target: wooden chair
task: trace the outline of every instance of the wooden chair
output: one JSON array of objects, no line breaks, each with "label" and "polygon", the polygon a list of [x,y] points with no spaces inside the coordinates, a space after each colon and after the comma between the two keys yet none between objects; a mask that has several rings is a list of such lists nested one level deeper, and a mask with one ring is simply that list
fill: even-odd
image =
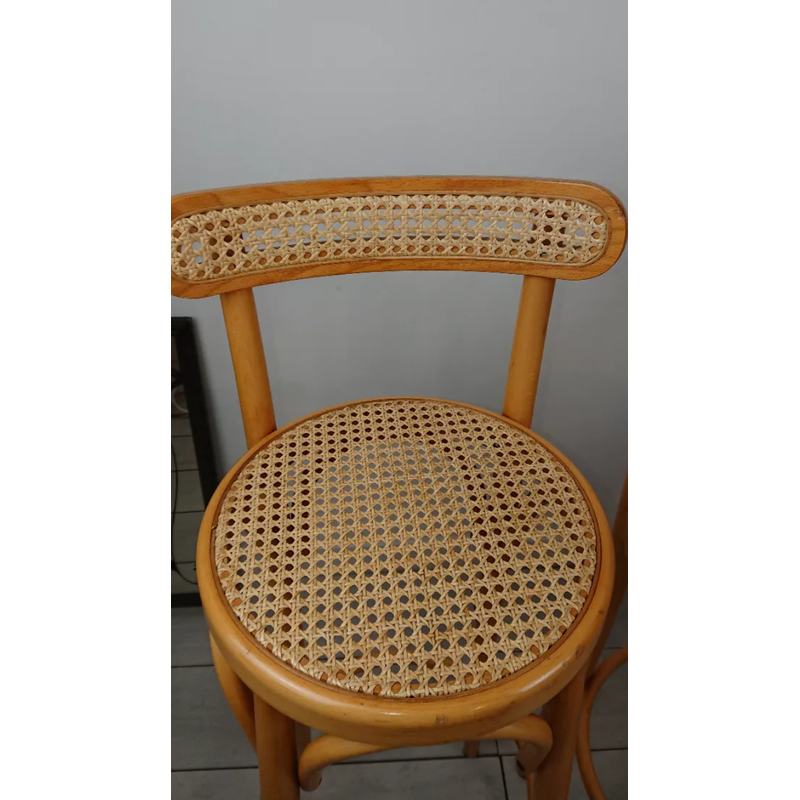
[{"label": "wooden chair", "polygon": [[628,649],[627,645],[615,651],[600,662],[602,650],[610,634],[627,588],[628,510],[628,482],[626,477],[614,524],[613,533],[615,552],[615,581],[608,615],[589,662],[583,705],[579,720],[576,754],[580,774],[589,800],[606,800],[593,763],[590,742],[590,720],[594,702],[599,691],[612,673],[628,661]]},{"label": "wooden chair", "polygon": [[[220,294],[249,450],[225,477],[206,510],[198,540],[197,575],[218,677],[229,702],[258,755],[262,798],[289,800],[319,785],[321,769],[332,762],[386,749],[465,740],[470,754],[480,739],[515,739],[537,798],[567,798],[586,671],[609,609],[614,581],[613,541],[605,515],[591,487],[566,457],[529,429],[555,281],[594,278],[612,267],[625,247],[625,211],[613,194],[584,183],[504,178],[422,177],[304,182],[243,187],[176,196],[172,203],[172,293],[190,299]],[[499,272],[524,275],[502,415],[452,401],[408,397],[357,401],[321,411],[277,430],[252,288],[260,285],[312,277],[376,271],[439,269]],[[325,733],[310,743],[308,725]]]}]

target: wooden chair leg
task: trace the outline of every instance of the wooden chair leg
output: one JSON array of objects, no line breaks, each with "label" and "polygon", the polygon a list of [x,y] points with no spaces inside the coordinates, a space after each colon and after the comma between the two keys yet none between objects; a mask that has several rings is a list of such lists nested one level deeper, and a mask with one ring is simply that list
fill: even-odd
[{"label": "wooden chair leg", "polygon": [[209,635],[213,662],[219,683],[228,702],[235,716],[239,722],[252,746],[256,748],[254,715],[253,706],[253,693],[236,674],[225,659],[211,635]]},{"label": "wooden chair leg", "polygon": [[465,741],[464,744],[464,753],[465,757],[470,758],[474,758],[479,755],[480,741]]},{"label": "wooden chair leg", "polygon": [[522,777],[526,779],[534,773],[536,769],[543,760],[535,746],[523,741],[516,741],[518,751],[516,759],[516,763],[518,774]]},{"label": "wooden chair leg", "polygon": [[[303,752],[298,765],[299,782],[302,789],[307,792],[313,791],[320,785],[322,770],[331,764],[364,755],[392,749],[392,745],[379,745],[362,743],[345,739],[331,734],[323,734],[312,742]],[[545,721],[534,715],[530,715],[506,726],[480,735],[480,740],[519,740],[527,748],[528,762],[531,770],[535,770],[552,748],[552,731]],[[475,751],[471,757],[477,756],[478,740],[469,740],[464,745],[476,745]]]},{"label": "wooden chair leg", "polygon": [[295,723],[264,702],[260,697],[254,697],[257,754],[259,767],[260,795],[261,800],[299,800],[299,790],[295,736]]},{"label": "wooden chair leg", "polygon": [[533,776],[528,775],[529,800],[568,800],[571,775],[576,746],[580,716],[584,695],[584,687],[586,676],[585,666],[563,690],[544,707],[542,716],[550,725],[553,735],[553,746],[549,753]]},{"label": "wooden chair leg", "polygon": [[586,793],[591,800],[606,800],[603,790],[595,770],[592,758],[590,742],[590,725],[592,708],[597,694],[607,679],[618,667],[627,662],[628,650],[627,646],[622,648],[603,660],[586,682],[584,701],[580,718],[577,742],[577,763]]},{"label": "wooden chair leg", "polygon": [[615,564],[615,578],[612,596],[606,620],[589,662],[587,676],[591,677],[600,658],[604,647],[616,620],[623,599],[627,588],[628,560],[628,481],[627,475],[619,503],[613,529]]},{"label": "wooden chair leg", "polygon": [[311,729],[307,726],[295,721],[295,738],[298,761],[305,749],[311,741]]}]

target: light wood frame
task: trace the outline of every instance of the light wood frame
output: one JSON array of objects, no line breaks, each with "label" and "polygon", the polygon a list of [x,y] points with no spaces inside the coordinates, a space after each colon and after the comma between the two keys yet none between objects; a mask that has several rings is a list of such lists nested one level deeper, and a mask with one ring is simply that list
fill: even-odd
[{"label": "light wood frame", "polygon": [[[592,203],[604,213],[609,231],[604,251],[590,264],[580,267],[473,258],[385,258],[297,266],[195,282],[172,276],[172,294],[188,298],[220,294],[249,451],[224,478],[205,512],[198,543],[196,575],[211,636],[215,667],[226,696],[259,755],[262,799],[297,800],[301,780],[310,789],[318,783],[320,768],[333,760],[387,748],[489,738],[512,738],[531,746],[524,759],[527,771],[537,770],[533,784],[537,799],[566,800],[587,665],[609,614],[614,583],[613,538],[601,506],[589,484],[567,458],[530,430],[555,279],[579,280],[601,275],[617,261],[626,241],[625,211],[618,199],[601,187],[583,183],[510,178],[418,177],[299,182],[234,188],[176,196],[172,202],[172,220],[204,211],[295,199],[398,194],[471,194],[578,199]],[[425,698],[394,698],[356,694],[313,680],[268,653],[244,630],[221,593],[211,552],[212,534],[219,503],[240,468],[263,445],[303,419],[277,431],[269,381],[252,288],[259,285],[318,276],[364,272],[425,269],[474,270],[524,275],[503,409],[503,419],[546,446],[576,478],[590,506],[598,533],[598,562],[592,592],[567,635],[531,665],[494,684],[447,697]],[[317,727],[329,736],[310,744],[305,726]],[[529,716],[543,704],[546,710],[541,720]],[[291,738],[296,738],[297,747],[286,748]]]},{"label": "light wood frame", "polygon": [[614,523],[613,532],[615,552],[615,582],[608,616],[587,667],[588,677],[580,716],[576,748],[576,756],[581,777],[587,794],[591,800],[606,800],[593,764],[590,742],[590,718],[596,696],[608,677],[617,669],[628,661],[628,649],[627,644],[597,664],[620,609],[627,587],[628,515],[628,479],[626,478]]},{"label": "light wood frame", "polygon": [[584,280],[602,274],[616,262],[625,246],[626,236],[625,213],[621,203],[613,194],[595,184],[535,179],[472,177],[437,177],[433,176],[324,180],[244,186],[178,195],[172,198],[172,221],[202,212],[260,204],[298,200],[395,195],[464,195],[536,197],[585,201],[596,207],[605,217],[610,229],[604,251],[590,263],[581,266],[488,258],[478,256],[434,257],[383,256],[316,264],[299,264],[210,280],[188,281],[172,273],[172,293],[177,296],[195,298],[206,297],[267,284],[314,277],[370,272],[409,270],[440,270],[481,271],[536,276],[553,279]]}]

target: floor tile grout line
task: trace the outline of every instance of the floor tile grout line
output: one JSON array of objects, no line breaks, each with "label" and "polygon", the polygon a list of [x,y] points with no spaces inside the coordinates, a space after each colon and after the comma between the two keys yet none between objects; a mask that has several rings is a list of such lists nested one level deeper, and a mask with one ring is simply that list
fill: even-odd
[{"label": "floor tile grout line", "polygon": [[[368,761],[339,761],[329,766],[336,767],[361,767],[367,764],[408,764],[427,763],[431,761],[461,761],[474,760],[463,756],[433,756],[429,758],[385,758]],[[258,769],[258,764],[252,766],[234,767],[190,767],[186,769],[171,769],[170,772],[225,772],[238,769]],[[485,759],[495,758],[499,760],[503,778],[503,786],[508,799],[508,785],[506,779],[505,767],[503,763],[507,758],[515,758],[511,754],[503,756],[492,753],[475,756],[476,759]],[[601,753],[618,752],[629,749],[625,747],[610,747],[603,750],[593,750],[592,753]]]},{"label": "floor tile grout line", "polygon": [[[361,766],[369,764],[383,764],[436,761],[451,761],[463,759],[464,755],[440,756],[405,758],[391,758],[371,760],[359,760],[340,762],[334,766]],[[488,758],[495,757],[500,760],[500,764],[505,800],[509,800],[509,783],[505,774],[505,759],[515,754],[503,754],[499,749],[499,742],[495,741],[495,752],[487,754],[479,754],[477,758]],[[183,769],[172,769],[172,773],[247,770],[257,770],[257,764],[250,766],[237,766],[199,767]],[[213,668],[213,663],[187,664],[171,665],[171,669],[206,669]],[[618,747],[591,747],[591,753],[618,752],[625,752],[629,749],[627,745]],[[604,650],[611,652],[621,649],[624,645],[618,646],[606,644]],[[185,510],[176,513],[203,513],[202,508],[195,511]],[[180,561],[181,566],[192,566],[194,561]],[[195,470],[179,470],[180,473]]]},{"label": "floor tile grout line", "polygon": [[505,800],[509,800],[508,790],[504,767],[503,758],[499,753],[499,747],[498,749],[498,757],[500,764],[501,774],[505,796]]},{"label": "floor tile grout line", "polygon": [[206,772],[217,771],[223,771],[246,770],[252,769],[257,771],[258,767],[257,764],[250,766],[239,766],[217,767],[203,767],[180,769],[172,769],[171,774],[182,773]]},{"label": "floor tile grout line", "polygon": [[[388,764],[399,763],[445,761],[467,760],[465,756],[461,755],[457,756],[435,756],[428,758],[403,758],[349,761],[336,762],[329,766],[360,766],[374,764]],[[257,764],[252,766],[220,767],[203,767],[179,769],[172,769],[171,773],[186,772],[215,771],[223,771],[241,769],[258,769]],[[476,755],[476,759],[482,759],[501,758],[495,754]]]}]

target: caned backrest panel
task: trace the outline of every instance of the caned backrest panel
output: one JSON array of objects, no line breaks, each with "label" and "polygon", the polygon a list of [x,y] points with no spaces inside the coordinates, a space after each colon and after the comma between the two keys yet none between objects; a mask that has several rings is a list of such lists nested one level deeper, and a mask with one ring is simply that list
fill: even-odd
[{"label": "caned backrest panel", "polygon": [[597,276],[612,266],[625,246],[625,214],[619,201],[607,191],[591,184],[527,179],[429,177],[318,181],[263,185],[196,193],[173,198],[171,251],[173,295],[200,297],[266,284],[316,276],[378,271],[439,269],[499,272],[575,280]]}]

